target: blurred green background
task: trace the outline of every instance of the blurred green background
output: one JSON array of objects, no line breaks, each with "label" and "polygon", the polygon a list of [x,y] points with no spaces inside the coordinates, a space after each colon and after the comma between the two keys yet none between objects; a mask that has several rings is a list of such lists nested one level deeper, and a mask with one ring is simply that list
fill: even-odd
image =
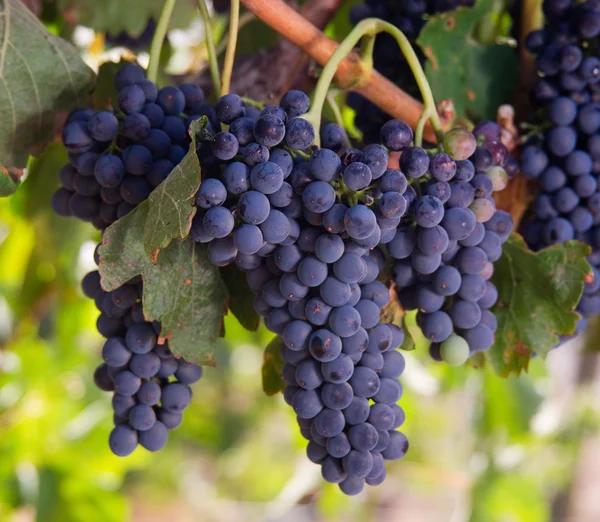
[{"label": "blurred green background", "polygon": [[[418,348],[407,354],[407,368],[402,380],[405,392],[400,402],[408,417],[403,428],[410,440],[410,451],[403,461],[388,463],[388,477],[383,484],[351,499],[321,479],[319,466],[310,463],[292,411],[280,396],[266,397],[261,388],[262,351],[273,336],[263,328],[254,333],[246,332],[231,315],[225,318],[227,336],[218,343],[215,368],[206,369],[203,379],[194,386],[194,398],[181,427],[171,432],[168,447],[154,455],[140,448],[125,460],[111,455],[106,441],[112,425],[110,395],[95,388],[91,374],[100,361],[101,338],[94,328],[98,313],[92,301],[84,297],[78,285],[82,276],[94,268],[93,252],[100,235],[88,225],[52,214],[49,200],[58,183],[58,168],[67,161],[65,149],[52,144],[39,159],[30,162],[24,183],[14,197],[0,200],[0,522],[192,522],[250,521],[515,522],[599,522],[600,510],[596,492],[600,491],[600,383],[597,356],[585,352],[584,340],[576,340],[554,351],[547,360],[533,359],[529,373],[519,378],[498,379],[489,368],[454,368],[432,362],[426,344],[413,327]],[[182,74],[205,60],[204,41],[193,32],[172,34],[164,55],[172,72]],[[72,30],[54,13],[46,24],[54,31],[77,41],[91,66],[116,55],[105,52],[103,39],[89,30]],[[326,31],[338,38],[346,33],[349,1]],[[215,17],[215,32],[222,38],[224,21]],[[589,328],[590,345],[598,339],[598,328]],[[256,35],[255,21],[244,32]],[[343,107],[345,118],[352,119],[349,108]]]},{"label": "blurred green background", "polygon": [[250,334],[231,316],[226,317],[227,336],[218,343],[215,369],[206,369],[204,378],[194,386],[195,400],[164,450],[152,455],[141,448],[124,460],[109,453],[107,439],[111,425],[110,394],[96,390],[92,377],[103,341],[95,330],[96,310],[92,301],[84,297],[79,288],[80,277],[93,268],[93,249],[100,236],[88,225],[53,215],[49,203],[58,167],[66,158],[63,148],[54,144],[40,159],[30,162],[27,179],[13,198],[0,200],[0,521],[14,522],[228,521],[237,520],[479,522],[598,521],[594,493],[599,485],[598,382],[595,377],[596,357],[582,354],[581,342],[572,343],[554,351],[546,362],[534,358],[529,375],[505,380],[494,376],[490,369],[453,368],[430,361],[424,340],[417,335],[417,350],[408,353],[402,402],[408,417],[404,428],[412,445],[405,460],[389,463],[388,480],[356,498],[349,498],[321,480],[319,467],[309,462],[292,412],[280,395],[268,398],[261,390],[262,351],[273,335],[263,329]]}]

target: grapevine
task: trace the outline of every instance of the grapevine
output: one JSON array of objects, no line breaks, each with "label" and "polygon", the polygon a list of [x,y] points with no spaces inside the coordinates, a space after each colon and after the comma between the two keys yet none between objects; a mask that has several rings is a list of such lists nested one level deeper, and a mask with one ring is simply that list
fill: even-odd
[{"label": "grapevine", "polygon": [[[124,471],[144,459],[167,458],[201,424],[193,405],[212,405],[216,396],[227,396],[227,412],[215,407],[216,415],[227,419],[227,437],[250,431],[231,411],[248,407],[249,401],[228,391],[225,373],[231,360],[253,378],[257,367],[241,357],[250,342],[261,343],[263,392],[280,397],[281,414],[289,417],[309,461],[291,480],[299,499],[328,482],[342,497],[389,491],[393,473],[412,473],[414,461],[424,451],[418,427],[426,386],[418,382],[426,372],[439,387],[478,393],[462,409],[485,426],[499,422],[485,412],[491,393],[510,385],[540,359],[566,352],[574,338],[593,351],[600,305],[600,55],[600,2],[596,0],[525,0],[513,3],[490,0],[362,0],[349,7],[338,0],[310,0],[298,9],[283,0],[167,1],[140,6],[137,18],[104,18],[101,5],[53,5],[65,20],[50,22],[48,5],[35,14],[20,0],[7,0],[0,25],[5,41],[0,60],[6,96],[0,95],[6,126],[0,130],[0,195],[13,197],[0,211],[10,233],[0,226],[0,261],[30,249],[35,262],[70,241],[71,260],[29,266],[13,279],[38,277],[40,283],[15,293],[12,278],[0,276],[0,287],[8,289],[6,302],[22,299],[6,337],[0,320],[2,349],[26,334],[40,344],[65,333],[53,307],[56,301],[94,307],[95,335],[79,335],[76,341],[95,356],[93,367],[67,368],[87,375],[96,388],[79,394],[87,402],[97,392],[99,409],[110,406],[110,419],[97,418],[90,430],[104,430],[102,457],[112,453]],[[99,68],[97,76],[84,62],[62,24],[90,25],[97,33],[84,58]],[[201,23],[201,42],[190,43],[172,30],[190,24]],[[235,73],[251,63],[265,78],[238,83]],[[0,384],[2,408],[28,386],[10,388]],[[68,290],[67,263],[81,275],[78,292]],[[13,238],[29,219],[32,229],[17,249]],[[97,48],[113,52],[125,45],[119,63],[109,61]],[[284,440],[283,422],[269,437],[271,442]],[[288,40],[264,51],[266,40],[281,36]],[[232,444],[216,428],[211,443]],[[3,354],[0,364],[11,372],[18,366]],[[491,449],[489,469],[503,467]],[[325,482],[306,481],[303,474],[317,473]],[[261,97],[246,87],[267,84]],[[473,508],[473,519],[496,520]],[[68,327],[83,329],[83,320],[77,316]],[[65,434],[82,431],[71,421]],[[519,387],[510,389],[520,407]],[[27,482],[23,466],[17,481]],[[32,318],[40,326],[30,335]],[[90,265],[83,262],[89,244]]]}]

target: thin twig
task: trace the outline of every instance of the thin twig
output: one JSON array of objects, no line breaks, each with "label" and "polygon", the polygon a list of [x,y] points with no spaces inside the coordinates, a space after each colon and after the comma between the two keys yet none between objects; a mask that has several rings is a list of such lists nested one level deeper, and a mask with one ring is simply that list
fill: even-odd
[{"label": "thin twig", "polygon": [[149,65],[147,74],[147,78],[153,82],[156,82],[163,43],[167,32],[170,19],[176,0],[166,0],[160,15],[154,34],[151,44],[150,52]]}]

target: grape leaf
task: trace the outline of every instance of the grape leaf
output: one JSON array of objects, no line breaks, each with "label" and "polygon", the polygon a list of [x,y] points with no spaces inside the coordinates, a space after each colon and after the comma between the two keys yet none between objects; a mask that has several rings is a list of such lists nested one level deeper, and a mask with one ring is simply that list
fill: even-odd
[{"label": "grape leaf", "polygon": [[0,133],[0,195],[5,196],[15,191],[22,173],[21,169],[26,165],[29,155],[41,151],[43,144],[52,140],[61,123],[61,114],[85,102],[90,94],[95,75],[83,62],[76,48],[69,43],[50,33],[29,9],[19,0],[1,0],[0,6],[0,117],[3,123]]},{"label": "grape leaf", "polygon": [[101,282],[104,290],[111,291],[140,273],[144,282],[144,314],[147,320],[156,320],[162,322],[161,341],[167,339],[172,351],[188,360],[202,364],[214,364],[212,353],[222,325],[222,318],[226,309],[227,291],[220,277],[218,269],[209,262],[205,245],[196,244],[189,238],[174,241],[159,254],[155,264],[151,262],[144,251],[142,233],[148,214],[148,205],[142,204],[119,221],[119,226],[111,226],[104,232],[102,244],[99,250]]},{"label": "grape leaf", "polygon": [[[112,0],[57,0],[58,8],[67,22],[73,25],[84,25],[100,32],[105,32],[115,35],[124,32],[134,37],[141,35],[150,19],[158,20],[165,0],[127,0],[126,5]],[[196,12],[196,0],[181,0],[176,3],[170,22],[170,26],[180,28],[187,27]]]},{"label": "grape leaf", "polygon": [[560,336],[567,336],[574,333],[579,314],[574,311],[582,295],[585,282],[592,272],[586,257],[590,251],[589,246],[577,241],[570,241],[546,248],[536,253],[529,250],[521,237],[514,233],[504,245],[502,257],[495,264],[492,281],[498,289],[499,299],[493,310],[498,320],[498,328],[495,335],[495,343],[486,354],[498,375],[518,374],[527,369],[533,351],[545,358],[553,346],[558,344]]},{"label": "grape leaf", "polygon": [[212,354],[221,329],[222,319],[226,309],[226,290],[220,277],[218,268],[211,264],[207,255],[207,246],[199,244],[188,238],[184,240],[175,240],[159,254],[157,264],[147,263],[142,273],[144,284],[144,315],[148,318],[162,322],[161,339],[169,339],[169,345],[174,352],[190,361],[203,364],[214,365]]},{"label": "grape leaf", "polygon": [[281,356],[280,351],[283,342],[281,337],[277,336],[268,344],[265,350],[262,368],[262,378],[263,390],[265,394],[271,396],[285,389],[286,384],[282,376],[283,367],[286,363]]},{"label": "grape leaf", "polygon": [[473,8],[463,8],[450,12],[431,16],[421,31],[417,42],[428,59],[425,68],[427,77],[437,100],[452,99],[458,116],[479,120],[485,118],[495,119],[497,107],[504,103],[511,102],[516,89],[518,68],[517,55],[512,47],[504,44],[483,45],[473,37],[478,23],[491,11],[495,0],[479,0]]},{"label": "grape leaf", "polygon": [[247,282],[245,274],[234,266],[229,266],[220,269],[221,276],[229,292],[228,307],[243,327],[247,330],[253,331],[257,330],[260,320],[259,316],[253,306],[254,295]]},{"label": "grape leaf", "polygon": [[160,251],[169,245],[172,239],[184,239],[189,233],[193,218],[196,212],[195,201],[195,195],[199,187],[201,170],[196,150],[196,137],[207,125],[208,119],[204,117],[192,122],[189,131],[192,140],[188,152],[184,158],[173,170],[166,179],[153,191],[148,199],[149,207],[148,217],[144,230],[144,247],[147,255],[155,262]]}]

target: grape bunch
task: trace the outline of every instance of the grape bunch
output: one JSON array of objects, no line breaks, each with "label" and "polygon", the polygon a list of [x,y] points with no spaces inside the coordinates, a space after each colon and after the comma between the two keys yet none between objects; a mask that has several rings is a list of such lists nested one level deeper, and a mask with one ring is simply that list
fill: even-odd
[{"label": "grape bunch", "polygon": [[597,186],[600,172],[600,58],[595,44],[600,33],[600,2],[589,0],[585,2],[546,0],[543,4],[546,21],[544,28],[529,34],[525,45],[535,54],[539,77],[531,92],[531,103],[540,116],[532,122],[539,132],[527,141],[521,152],[521,170],[527,178],[536,179],[539,192],[522,224],[521,230],[528,245],[535,250],[573,239],[583,241],[593,248],[588,259],[593,268],[594,278],[587,282],[577,309],[581,316],[574,334],[582,333],[587,323],[587,318],[600,314],[600,235],[600,191]]},{"label": "grape bunch", "polygon": [[[196,241],[208,244],[208,258],[219,267],[233,263],[246,274],[249,286],[255,293],[254,307],[270,330],[282,337],[286,401],[294,408],[303,434],[309,439],[308,452],[310,460],[322,464],[323,476],[349,494],[358,494],[366,484],[377,485],[385,478],[384,459],[399,459],[408,451],[407,437],[394,430],[404,422],[404,412],[396,403],[403,393],[398,379],[404,368],[404,358],[398,351],[405,335],[399,327],[380,323],[381,310],[389,301],[389,289],[377,279],[385,266],[385,257],[379,246],[392,239],[408,204],[402,194],[408,184],[403,176],[382,184],[389,160],[387,150],[378,144],[337,154],[345,136],[330,124],[322,130],[333,129],[343,140],[322,139],[330,148],[311,149],[310,157],[296,151],[310,147],[315,131],[308,133],[309,139],[300,142],[295,135],[297,125],[290,124],[309,109],[307,95],[293,90],[282,98],[280,106],[266,107],[249,135],[255,139],[253,148],[240,132],[236,135],[239,159],[225,154],[216,139],[201,144],[199,155],[213,155],[221,164],[212,177],[202,180],[196,200],[200,210],[194,219],[191,234]],[[240,110],[233,121],[218,108],[224,104],[223,98],[216,103],[218,119],[230,121],[229,133],[237,133],[236,121],[244,117]],[[410,143],[413,132],[405,125],[396,136],[398,140]],[[241,100],[229,94],[227,107],[241,107]],[[245,150],[261,149],[259,160]]]},{"label": "grape bunch", "polygon": [[[365,19],[375,17],[386,21],[394,25],[404,33],[411,43],[418,55],[421,63],[425,63],[425,56],[415,43],[422,28],[425,24],[427,15],[451,11],[463,6],[471,7],[475,4],[474,0],[404,0],[400,2],[396,0],[365,0],[364,3],[357,4],[350,10],[350,21],[354,25]],[[387,34],[382,34],[377,37],[373,54],[374,66],[376,70],[414,96],[420,96],[410,68],[395,39]],[[357,93],[350,93],[348,97],[348,104],[356,111],[355,124],[363,133],[363,140],[367,143],[379,143],[379,129],[385,124],[389,117],[386,113]]]},{"label": "grape bunch", "polygon": [[[187,131],[189,122],[207,112],[202,89],[191,84],[160,89],[146,79],[142,69],[132,64],[121,68],[115,78],[119,107],[114,112],[85,109],[76,110],[68,117],[63,134],[63,142],[69,152],[69,164],[62,168],[59,175],[62,187],[53,195],[52,204],[58,215],[78,217],[102,230],[137,206],[164,180],[185,155],[189,142]],[[166,344],[158,344],[161,323],[145,321],[142,308],[143,284],[139,277],[110,292],[101,289],[99,271],[86,274],[82,282],[84,294],[93,300],[101,313],[97,321],[97,329],[106,340],[102,352],[104,362],[97,368],[94,376],[96,385],[104,391],[113,391],[114,428],[109,437],[109,447],[118,456],[128,456],[139,444],[151,452],[159,450],[166,444],[169,431],[181,423],[182,413],[191,401],[191,385],[202,377],[202,367],[174,357]],[[99,263],[97,252],[94,260]]]},{"label": "grape bunch", "polygon": [[174,357],[166,344],[158,344],[157,340],[160,333],[160,324],[146,321],[142,309],[143,282],[138,278],[110,292],[106,292],[101,288],[99,271],[87,273],[82,282],[82,287],[86,296],[93,299],[101,313],[97,322],[98,331],[106,338],[102,351],[104,362],[96,370],[94,376],[95,383],[101,390],[114,392],[112,399],[115,426],[109,437],[109,447],[116,456],[126,456],[132,453],[139,444],[149,451],[158,451],[167,444],[168,431],[179,426],[182,420],[182,413],[190,403],[192,394],[190,386],[202,377],[202,367]]},{"label": "grape bunch", "polygon": [[76,110],[68,116],[63,132],[62,140],[69,153],[69,163],[62,168],[59,175],[61,186],[52,198],[53,209],[61,216],[73,216],[91,223],[101,231],[131,211],[149,196],[152,190],[160,184],[184,157],[189,147],[190,140],[188,130],[191,121],[212,112],[211,105],[204,103],[204,94],[200,86],[185,84],[178,88],[170,86],[159,89],[146,78],[143,69],[131,63],[120,69],[115,78],[118,105],[113,112],[107,110],[96,112],[91,109]]},{"label": "grape bunch", "polygon": [[[511,165],[507,149],[500,143],[500,127],[492,122],[485,122],[475,127],[473,135],[464,129],[456,129],[447,134],[444,141],[444,152],[428,151],[416,146],[406,149],[400,158],[400,168],[412,181],[404,195],[410,205],[407,217],[403,219],[387,249],[396,262],[393,267],[393,274],[401,304],[406,310],[418,310],[417,322],[426,338],[431,341],[430,352],[433,358],[453,364],[462,364],[473,354],[487,349],[493,344],[497,321],[490,309],[496,302],[498,294],[494,284],[489,280],[493,273],[493,264],[502,255],[502,246],[512,231],[513,223],[509,213],[497,211],[491,194],[505,187],[509,176],[505,169]],[[382,127],[382,138],[385,144],[390,123]]]}]

